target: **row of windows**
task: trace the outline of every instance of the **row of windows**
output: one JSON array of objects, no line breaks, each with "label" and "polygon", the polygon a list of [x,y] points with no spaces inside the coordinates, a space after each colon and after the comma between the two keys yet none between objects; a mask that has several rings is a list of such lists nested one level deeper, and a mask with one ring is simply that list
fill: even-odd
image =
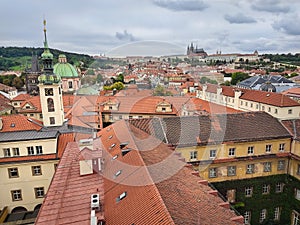
[{"label": "row of windows", "polygon": [[[254,107],[254,103],[250,102],[249,103],[249,107],[248,105],[248,101],[242,101],[241,99],[240,104],[242,106],[243,106],[245,102],[245,107],[255,108]],[[266,109],[266,106],[262,105],[261,109],[262,111],[266,111],[270,113],[272,113],[272,107],[268,106]],[[221,103],[226,102],[230,103],[230,98],[228,98],[225,96],[224,95],[224,99],[221,99]],[[217,100],[217,96],[216,95],[212,93],[206,93],[206,96],[209,97],[209,94],[213,95],[210,97]],[[294,113],[293,112],[292,109],[288,109],[287,113],[290,114]],[[277,108],[273,108],[274,110],[274,114],[278,114],[278,110]],[[259,104],[256,103],[255,106],[256,110],[259,110]],[[234,103],[234,99],[232,98],[231,97],[232,103]]]},{"label": "row of windows", "polygon": [[[251,211],[246,211],[244,214],[244,224],[250,224],[251,220]],[[274,210],[274,221],[276,221],[280,220],[281,209],[280,207],[276,207]],[[262,223],[267,217],[267,211],[266,209],[262,209],[260,212],[259,223]]]},{"label": "row of windows", "polygon": [[[18,168],[14,167],[16,168],[8,168],[8,172],[9,178],[18,178],[19,176],[19,172]],[[37,176],[42,175],[42,170],[40,165],[36,166],[32,166],[31,168],[33,177],[34,176]]]},{"label": "row of windows", "polygon": [[[279,193],[283,192],[284,183],[277,183],[275,186],[275,193]],[[270,192],[270,188],[271,188],[269,184],[263,184],[262,189],[262,194],[269,194]],[[252,197],[253,193],[253,187],[246,187],[245,190],[245,196],[248,197]]]},{"label": "row of windows", "polygon": [[[4,157],[19,156],[20,156],[20,149],[17,147],[13,148],[3,148],[3,153]],[[36,155],[34,154],[38,155],[43,154],[43,150],[42,146],[35,146],[35,149],[34,146],[29,146],[28,145],[27,150],[28,155]]]},{"label": "row of windows", "polygon": [[[209,169],[209,178],[216,178],[218,175],[218,168],[216,167],[214,167]],[[236,166],[228,166],[227,169],[227,176],[235,176],[236,174],[236,170],[237,170]],[[270,162],[264,162],[263,165],[263,172],[271,172],[272,170],[272,163]],[[246,165],[246,174],[251,174],[255,173],[255,164],[250,164]],[[286,165],[285,160],[279,160],[277,164],[277,170],[280,171],[285,169]]]},{"label": "row of windows", "polygon": [[[191,151],[190,154],[190,160],[197,159],[198,154],[197,151]],[[236,154],[236,148],[229,148],[228,152],[228,156],[235,156]],[[216,149],[211,149],[209,155],[210,153],[209,157],[212,159],[216,157],[217,151]],[[272,149],[272,144],[267,144],[265,147],[265,152],[267,153],[271,153]],[[253,155],[254,153],[254,146],[248,146],[247,153],[249,155]],[[278,147],[278,150],[282,152],[285,151],[285,143],[280,143]]]},{"label": "row of windows", "polygon": [[[20,190],[12,190],[11,193],[12,201],[22,201],[23,199],[22,194],[22,190],[18,189]],[[34,188],[35,197],[38,198],[43,198],[45,194],[44,189],[44,187],[38,187]]]}]

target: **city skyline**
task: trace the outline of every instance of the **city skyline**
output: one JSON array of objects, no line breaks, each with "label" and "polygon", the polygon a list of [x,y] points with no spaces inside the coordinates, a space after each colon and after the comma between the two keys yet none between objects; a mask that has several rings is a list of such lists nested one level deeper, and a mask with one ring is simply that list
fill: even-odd
[{"label": "city skyline", "polygon": [[130,55],[154,55],[185,54],[187,45],[192,42],[200,48],[204,48],[209,55],[219,51],[223,53],[252,53],[256,49],[260,53],[295,53],[300,51],[300,29],[297,25],[300,20],[299,12],[300,4],[293,0],[284,1],[278,0],[256,0],[251,2],[244,0],[236,2],[232,0],[150,0],[136,1],[132,0],[120,1],[101,1],[91,0],[87,3],[77,0],[70,2],[64,2],[55,0],[42,2],[30,0],[24,1],[14,1],[2,0],[0,12],[1,19],[0,46],[37,47],[43,47],[43,18],[47,20],[48,41],[50,47],[66,51],[96,55],[102,54],[114,56],[125,54]]}]

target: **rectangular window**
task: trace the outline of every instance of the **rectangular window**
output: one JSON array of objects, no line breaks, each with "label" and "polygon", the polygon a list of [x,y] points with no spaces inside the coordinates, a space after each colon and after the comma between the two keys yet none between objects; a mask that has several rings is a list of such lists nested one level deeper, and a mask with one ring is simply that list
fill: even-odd
[{"label": "rectangular window", "polygon": [[42,146],[36,146],[36,154],[39,155],[39,154],[43,154],[43,151]]},{"label": "rectangular window", "polygon": [[262,194],[269,194],[270,190],[270,185],[267,184],[263,184],[262,189]]},{"label": "rectangular window", "polygon": [[295,192],[295,198],[298,200],[300,200],[300,189],[296,189]]},{"label": "rectangular window", "polygon": [[51,125],[55,124],[55,117],[49,117],[50,123]]},{"label": "rectangular window", "polygon": [[18,178],[19,176],[18,172],[18,168],[8,168],[9,179],[10,178]]},{"label": "rectangular window", "polygon": [[262,111],[266,110],[265,109],[265,106],[262,106]]},{"label": "rectangular window", "polygon": [[267,213],[266,209],[263,209],[262,211],[261,209],[259,222],[262,223],[266,218],[266,211]]},{"label": "rectangular window", "polygon": [[11,155],[10,148],[3,148],[3,153],[4,157],[11,157]]},{"label": "rectangular window", "polygon": [[35,193],[35,197],[38,198],[43,198],[44,196],[44,187],[36,187],[38,188],[34,188]]},{"label": "rectangular window", "polygon": [[283,170],[285,170],[285,160],[279,160],[278,162],[277,169],[278,171]]},{"label": "rectangular window", "polygon": [[21,201],[22,199],[22,195],[21,190],[12,190],[11,193],[12,197],[12,201]]},{"label": "rectangular window", "polygon": [[42,175],[41,166],[32,166],[32,174],[33,176],[37,176]]},{"label": "rectangular window", "polygon": [[272,149],[272,145],[271,144],[267,144],[266,147],[265,151],[266,149],[266,153],[270,153]]},{"label": "rectangular window", "polygon": [[236,166],[228,166],[227,169],[227,175],[230,176],[235,176],[236,174]]},{"label": "rectangular window", "polygon": [[28,155],[34,155],[34,147],[33,146],[29,146],[28,148],[27,146]]},{"label": "rectangular window", "polygon": [[283,183],[276,183],[275,190],[276,193],[280,193],[283,192],[283,185],[284,187]]},{"label": "rectangular window", "polygon": [[275,109],[274,113],[277,114],[278,114],[278,109]]},{"label": "rectangular window", "polygon": [[121,120],[122,119],[122,115],[119,115],[119,119]]},{"label": "rectangular window", "polygon": [[229,156],[235,156],[235,148],[229,148]]},{"label": "rectangular window", "polygon": [[274,211],[274,220],[280,220],[280,216],[281,208],[280,207],[276,207]]},{"label": "rectangular window", "polygon": [[268,107],[268,112],[271,112],[271,107]]},{"label": "rectangular window", "polygon": [[210,168],[209,171],[209,178],[213,178],[217,177],[217,168]]},{"label": "rectangular window", "polygon": [[39,118],[42,119],[43,118],[43,114],[39,114]]},{"label": "rectangular window", "polygon": [[253,187],[246,187],[245,190],[245,196],[247,197],[251,197],[253,192]]},{"label": "rectangular window", "polygon": [[19,148],[12,148],[13,154],[15,156],[19,156],[20,155]]},{"label": "rectangular window", "polygon": [[129,116],[129,119],[133,119],[133,116]]},{"label": "rectangular window", "polygon": [[272,162],[267,162],[263,163],[264,168],[263,171],[266,172],[271,172],[271,166],[272,168],[271,163]]},{"label": "rectangular window", "polygon": [[280,143],[279,146],[279,151],[283,152],[285,149],[285,143]]},{"label": "rectangular window", "polygon": [[216,150],[210,150],[210,159],[214,159],[216,156]]},{"label": "rectangular window", "polygon": [[246,169],[246,173],[249,174],[255,173],[254,172],[254,164],[248,164]]},{"label": "rectangular window", "polygon": [[190,154],[190,160],[196,160],[197,158],[197,151],[191,151]]},{"label": "rectangular window", "polygon": [[292,109],[289,109],[288,112],[288,114],[292,114]]},{"label": "rectangular window", "polygon": [[300,175],[300,164],[298,164],[297,171],[297,175]]},{"label": "rectangular window", "polygon": [[251,102],[250,107],[253,108],[253,103],[252,104]]},{"label": "rectangular window", "polygon": [[254,146],[249,146],[248,149],[248,154],[252,154],[250,155],[254,154]]},{"label": "rectangular window", "polygon": [[298,212],[294,211],[293,210],[292,216],[293,214],[292,225],[300,225],[300,214]]},{"label": "rectangular window", "polygon": [[246,211],[244,214],[244,223],[245,225],[249,225],[251,220],[251,212],[250,211]]}]

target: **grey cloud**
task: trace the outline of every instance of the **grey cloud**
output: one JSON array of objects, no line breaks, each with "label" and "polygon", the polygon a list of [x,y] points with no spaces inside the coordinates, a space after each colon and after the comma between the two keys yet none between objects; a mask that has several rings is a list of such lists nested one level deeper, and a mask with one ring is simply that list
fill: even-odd
[{"label": "grey cloud", "polygon": [[284,32],[285,33],[291,35],[300,35],[300,26],[299,28],[300,17],[297,15],[293,14],[288,17],[281,18],[281,19],[277,21],[272,24],[273,29]]},{"label": "grey cloud", "polygon": [[125,30],[122,32],[124,33],[116,32],[115,37],[120,40],[123,41],[134,41],[136,40],[133,35],[127,32],[127,30]]},{"label": "grey cloud", "polygon": [[256,23],[256,20],[254,18],[246,16],[240,13],[239,13],[235,15],[227,15],[229,14],[224,15],[224,19],[228,21],[229,23],[234,24],[239,24],[252,23]]},{"label": "grey cloud", "polygon": [[290,7],[288,5],[284,5],[282,2],[284,1],[276,0],[257,0],[252,3],[252,9],[256,10],[257,11],[262,11],[274,13],[287,13],[290,11]]},{"label": "grey cloud", "polygon": [[153,0],[154,4],[161,7],[166,8],[173,11],[202,11],[209,7],[204,1],[200,0]]}]

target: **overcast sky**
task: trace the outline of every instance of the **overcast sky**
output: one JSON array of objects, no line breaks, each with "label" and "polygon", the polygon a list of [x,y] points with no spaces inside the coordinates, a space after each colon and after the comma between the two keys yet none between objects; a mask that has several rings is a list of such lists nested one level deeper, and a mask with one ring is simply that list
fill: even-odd
[{"label": "overcast sky", "polygon": [[0,0],[0,46],[43,47],[43,17],[47,19],[47,34],[50,47],[66,51],[95,55],[100,54],[113,55],[153,55],[182,54],[186,52],[186,46],[192,42],[200,48],[204,48],[208,54],[212,54],[219,50],[223,53],[251,53],[257,50],[261,53],[293,53],[300,52],[300,0],[294,0],[149,0]]}]

